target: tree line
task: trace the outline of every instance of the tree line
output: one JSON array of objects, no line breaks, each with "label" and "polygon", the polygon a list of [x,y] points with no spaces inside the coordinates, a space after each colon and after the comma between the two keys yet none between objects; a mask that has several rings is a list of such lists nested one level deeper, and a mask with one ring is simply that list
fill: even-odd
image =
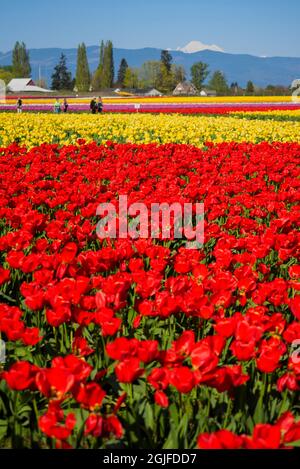
[{"label": "tree line", "polygon": [[7,83],[13,78],[26,78],[30,77],[31,73],[31,68],[29,56],[29,52],[27,51],[26,46],[23,42],[17,42],[15,44],[12,55],[12,64],[8,66],[1,66],[0,71],[0,79]]},{"label": "tree line", "polygon": [[[174,64],[172,56],[170,52],[166,50],[162,50],[160,60],[154,61],[147,61],[139,68],[133,68],[129,66],[125,58],[122,58],[117,74],[116,81],[114,79],[115,73],[114,69],[113,46],[112,41],[102,42],[100,46],[99,62],[96,70],[92,74],[90,71],[87,56],[87,51],[84,43],[80,44],[77,51],[77,61],[75,81],[75,90],[79,92],[106,89],[116,86],[122,89],[142,89],[155,88],[164,93],[168,93],[172,92],[178,83],[186,80],[186,72],[182,66]],[[52,78],[52,89],[59,90],[73,89],[74,82],[72,82],[71,75],[68,71],[66,65],[66,58],[62,53],[59,64],[55,68]],[[207,64],[198,61],[191,68],[191,81],[199,92],[203,87],[205,81],[210,73]],[[215,71],[208,83],[208,87],[215,90],[219,94],[227,94],[230,90],[225,77],[221,71]]]},{"label": "tree line", "polygon": [[[186,71],[182,66],[174,64],[171,53],[167,50],[162,50],[160,60],[147,61],[138,68],[129,67],[126,58],[122,58],[115,78],[113,50],[113,41],[101,41],[98,65],[95,71],[90,71],[87,55],[87,50],[84,43],[79,44],[77,51],[77,60],[75,78],[68,69],[66,56],[62,53],[58,64],[55,67],[51,79],[51,89],[59,91],[66,90],[74,90],[79,92],[98,91],[115,87],[123,89],[144,89],[155,88],[164,93],[171,93],[178,83],[186,81]],[[218,95],[286,94],[290,92],[287,87],[269,85],[265,88],[258,88],[249,80],[245,89],[239,86],[236,81],[229,85],[223,72],[218,70],[211,73],[208,64],[200,61],[192,65],[190,72],[191,80],[196,90],[201,91],[204,87],[216,91]],[[0,67],[0,78],[7,83],[13,78],[28,78],[31,74],[31,69],[29,53],[24,42],[17,41],[14,47],[11,66]],[[45,79],[36,82],[40,86],[46,86]]]},{"label": "tree line", "polygon": [[61,53],[60,61],[53,70],[51,88],[54,90],[75,90],[79,92],[84,92],[92,90],[96,90],[112,88],[114,84],[114,77],[115,73],[114,68],[113,49],[113,45],[111,41],[106,42],[102,41],[100,47],[99,61],[96,70],[92,73],[91,73],[88,62],[86,47],[84,43],[79,44],[77,51],[77,60],[75,78],[73,80],[70,72],[68,71],[66,63],[66,56]]}]

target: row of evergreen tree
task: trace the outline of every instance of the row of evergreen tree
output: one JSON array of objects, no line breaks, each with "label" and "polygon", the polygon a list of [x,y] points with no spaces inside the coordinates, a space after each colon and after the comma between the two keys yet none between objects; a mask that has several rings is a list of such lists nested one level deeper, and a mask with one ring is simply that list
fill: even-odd
[{"label": "row of evergreen tree", "polygon": [[73,80],[70,72],[68,71],[66,63],[66,58],[64,54],[61,55],[59,63],[56,66],[52,78],[51,88],[55,90],[66,90],[75,88],[79,92],[89,91],[91,89],[98,90],[104,88],[110,88],[113,86],[114,76],[113,45],[111,41],[103,42],[102,40],[100,48],[100,53],[98,66],[94,73],[91,74],[88,63],[86,47],[84,43],[79,44],[77,52],[77,62],[75,80]]},{"label": "row of evergreen tree", "polygon": [[139,80],[136,69],[131,69],[124,57],[121,61],[117,76],[117,80],[114,82],[115,72],[114,67],[113,46],[112,41],[107,41],[105,44],[102,40],[100,47],[99,63],[96,70],[91,74],[88,63],[86,46],[83,42],[78,46],[75,82],[71,77],[66,64],[66,58],[62,53],[59,64],[55,67],[52,77],[52,89],[59,90],[73,89],[75,84],[75,89],[80,92],[112,88],[115,85],[121,88],[125,87],[132,88],[154,86],[163,91],[168,91],[174,88],[178,82],[185,79],[185,73],[182,67],[172,64],[172,55],[166,50],[162,51],[160,61],[146,62],[143,70],[145,75],[144,80]]},{"label": "row of evergreen tree", "polygon": [[[77,62],[75,80],[67,68],[66,58],[64,54],[61,55],[59,63],[55,67],[52,76],[51,88],[58,91],[75,89],[79,92],[85,92],[91,90],[109,89],[115,85],[119,87],[134,88],[146,88],[151,86],[155,87],[164,92],[171,91],[179,81],[184,81],[186,77],[183,67],[172,64],[172,56],[168,50],[162,50],[160,61],[146,61],[140,69],[134,69],[129,67],[126,60],[122,58],[117,75],[117,79],[114,83],[114,77],[115,73],[114,69],[113,46],[112,41],[108,40],[105,44],[102,40],[100,47],[99,63],[94,73],[90,72],[87,56],[87,50],[84,43],[79,44],[77,52]],[[12,59],[12,72],[15,77],[29,77],[31,73],[31,69],[28,51],[24,42],[17,42],[13,50]],[[207,64],[199,62],[195,64],[191,67],[191,73],[193,85],[200,90],[209,73]],[[211,86],[217,89],[217,91],[225,93],[229,89],[225,79],[220,72],[216,72],[211,79]]]},{"label": "row of evergreen tree", "polygon": [[[88,63],[86,47],[84,43],[79,44],[77,52],[77,63],[75,80],[72,76],[67,67],[66,58],[64,54],[61,55],[59,63],[55,67],[52,76],[51,88],[55,90],[72,90],[75,86],[78,91],[88,91],[91,87],[98,90],[102,88],[112,88],[114,81],[114,71],[113,48],[112,40],[105,43],[101,41],[99,63],[95,72],[91,74]],[[12,55],[12,65],[9,70],[14,78],[26,78],[31,76],[31,69],[29,53],[24,42],[16,42]],[[120,65],[124,68],[124,59]]]},{"label": "row of evergreen tree", "polygon": [[[65,54],[61,55],[59,63],[55,67],[52,76],[51,88],[58,91],[75,89],[79,92],[85,92],[91,90],[109,89],[115,85],[121,88],[143,88],[154,87],[163,92],[168,92],[174,89],[177,83],[186,79],[185,69],[172,63],[172,56],[169,51],[163,50],[159,61],[147,61],[139,68],[130,68],[124,58],[122,58],[115,83],[114,79],[115,73],[114,68],[113,47],[112,40],[106,42],[102,41],[100,47],[99,63],[94,73],[90,72],[87,56],[87,51],[84,43],[79,44],[77,52],[77,65],[75,78],[73,78],[67,67]],[[28,78],[31,74],[30,58],[24,42],[16,42],[12,55],[12,64],[9,71],[14,78]],[[243,91],[236,82],[229,86],[224,75],[221,71],[214,71],[208,83],[208,87],[215,90],[219,94],[238,94]],[[197,89],[201,90],[210,73],[208,65],[202,62],[197,62],[191,66],[191,81]],[[249,95],[255,91],[253,83],[249,81],[245,90]]]}]

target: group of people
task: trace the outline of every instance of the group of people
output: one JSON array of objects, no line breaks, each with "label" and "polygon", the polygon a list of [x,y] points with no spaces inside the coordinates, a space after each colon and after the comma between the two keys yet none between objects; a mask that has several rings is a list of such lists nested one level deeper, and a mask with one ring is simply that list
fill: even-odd
[{"label": "group of people", "polygon": [[[96,97],[93,97],[90,103],[90,110],[92,114],[101,113],[102,113],[103,109],[103,102],[101,97],[99,96],[97,100]],[[69,106],[68,102],[66,98],[65,97],[62,104],[58,98],[56,98],[53,108],[54,113],[56,114],[60,114],[61,112],[66,113],[67,113]],[[23,106],[23,102],[21,98],[18,98],[16,103],[17,113],[21,113],[22,111]]]},{"label": "group of people", "polygon": [[90,110],[92,114],[101,113],[102,113],[103,109],[103,105],[102,98],[100,97],[96,100],[95,96],[91,101],[90,104]]},{"label": "group of people", "polygon": [[58,114],[62,112],[67,113],[69,105],[66,98],[65,97],[61,106],[61,104],[58,98],[57,98],[54,104],[54,113]]}]

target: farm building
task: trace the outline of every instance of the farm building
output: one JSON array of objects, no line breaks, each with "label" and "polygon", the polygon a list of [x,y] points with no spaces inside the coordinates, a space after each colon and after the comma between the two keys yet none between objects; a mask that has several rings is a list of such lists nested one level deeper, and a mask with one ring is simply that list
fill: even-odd
[{"label": "farm building", "polygon": [[175,96],[184,95],[191,95],[189,96],[197,95],[199,94],[197,89],[196,88],[191,82],[187,81],[183,82],[180,82],[176,87],[173,92],[174,97]]},{"label": "farm building", "polygon": [[144,94],[146,95],[144,96],[162,96],[162,93],[156,89],[154,88],[153,88]]},{"label": "farm building", "polygon": [[14,93],[25,92],[43,92],[48,93],[53,91],[51,90],[45,89],[35,85],[34,81],[30,78],[15,78],[10,81],[7,86],[8,90],[9,91]]},{"label": "farm building", "polygon": [[217,95],[216,91],[214,90],[202,89],[200,93],[200,96],[207,97],[213,97]]}]

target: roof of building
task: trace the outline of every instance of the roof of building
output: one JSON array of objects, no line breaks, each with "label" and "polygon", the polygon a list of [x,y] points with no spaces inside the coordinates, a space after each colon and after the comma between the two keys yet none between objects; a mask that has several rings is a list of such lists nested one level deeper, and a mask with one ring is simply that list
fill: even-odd
[{"label": "roof of building", "polygon": [[55,91],[51,90],[39,87],[40,86],[35,86],[35,85],[33,86],[29,85],[22,91],[33,92],[44,92],[51,93]]},{"label": "roof of building", "polygon": [[34,81],[30,78],[16,78],[11,80],[8,84],[8,89],[12,92],[52,92],[52,90],[45,89],[35,85]]},{"label": "roof of building", "polygon": [[176,88],[174,89],[173,93],[193,93],[197,94],[198,92],[198,91],[194,85],[190,82],[189,81],[185,81],[177,84]]},{"label": "roof of building", "polygon": [[218,93],[214,90],[204,89],[202,89],[200,93],[200,95],[205,96],[207,96],[212,95],[214,96]]},{"label": "roof of building", "polygon": [[154,88],[151,89],[147,92],[144,94],[147,96],[162,96],[162,93],[156,89]]}]

